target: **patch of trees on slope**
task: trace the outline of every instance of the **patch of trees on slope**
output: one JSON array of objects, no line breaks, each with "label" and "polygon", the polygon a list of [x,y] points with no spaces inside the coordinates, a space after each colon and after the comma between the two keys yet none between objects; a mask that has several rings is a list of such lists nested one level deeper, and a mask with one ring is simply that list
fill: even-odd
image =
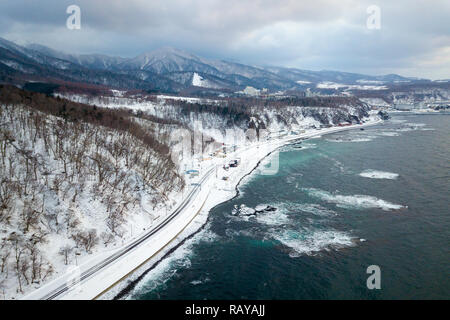
[{"label": "patch of trees on slope", "polygon": [[26,91],[10,86],[0,86],[0,294],[7,298],[24,292],[48,279],[67,264],[74,263],[75,254],[86,255],[98,250],[101,245],[105,247],[121,239],[127,231],[124,226],[131,215],[152,215],[147,209],[155,209],[169,201],[169,195],[182,189],[185,185],[170,157],[167,145],[159,142],[148,128],[143,128],[130,111],[105,109],[81,104]]},{"label": "patch of trees on slope", "polygon": [[[207,100],[193,103],[187,101],[171,99],[166,99],[166,104],[171,106],[178,110],[178,113],[172,114],[166,110],[165,118],[190,119],[190,115],[208,114],[222,120],[226,127],[263,128],[268,127],[270,122],[274,121],[288,125],[295,122],[302,117],[311,117],[324,124],[336,124],[347,121],[349,122],[358,121],[364,117],[368,117],[369,106],[355,97],[285,97],[283,98],[230,98],[208,102]],[[258,125],[254,124],[257,120]]]}]

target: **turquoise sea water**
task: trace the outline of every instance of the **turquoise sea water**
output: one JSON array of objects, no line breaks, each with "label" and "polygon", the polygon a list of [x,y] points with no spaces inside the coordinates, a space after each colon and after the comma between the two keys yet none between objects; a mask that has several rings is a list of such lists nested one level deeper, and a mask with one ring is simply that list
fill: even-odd
[{"label": "turquoise sea water", "polygon": [[[402,114],[383,124],[369,128],[338,133],[304,141],[301,148],[286,146],[279,150],[280,169],[277,174],[271,176],[254,174],[239,187],[241,194],[236,198],[213,209],[205,229],[180,247],[141,281],[127,298],[134,299],[420,299],[450,299],[450,213],[449,206],[450,184],[450,115],[422,115]],[[253,207],[262,204],[270,204],[278,209],[273,212],[265,212],[254,217],[232,216],[234,205]],[[378,265],[381,270],[381,290],[369,290],[366,285],[366,268],[371,265]]]}]

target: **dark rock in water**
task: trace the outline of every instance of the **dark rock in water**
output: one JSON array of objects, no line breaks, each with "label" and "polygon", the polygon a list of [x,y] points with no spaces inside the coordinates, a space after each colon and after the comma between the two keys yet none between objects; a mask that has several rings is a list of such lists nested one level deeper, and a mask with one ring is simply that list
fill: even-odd
[{"label": "dark rock in water", "polygon": [[378,114],[382,120],[386,120],[390,119],[390,117],[388,113],[384,111],[381,111],[381,109],[378,113]]},{"label": "dark rock in water", "polygon": [[243,204],[239,205],[241,206],[235,205],[234,204],[234,208],[232,210],[231,214],[235,216],[255,216],[260,213],[267,212],[275,211],[278,209],[272,206],[263,204],[264,205],[257,205],[254,209],[246,206]]},{"label": "dark rock in water", "polygon": [[290,145],[294,148],[300,148],[298,149],[302,148],[301,145],[302,142],[300,141],[298,142],[296,142]]},{"label": "dark rock in water", "polygon": [[362,131],[366,130],[364,128],[360,128],[361,132]]},{"label": "dark rock in water", "polygon": [[269,205],[259,205],[255,207],[255,212],[258,213],[274,211],[278,210],[276,208]]}]

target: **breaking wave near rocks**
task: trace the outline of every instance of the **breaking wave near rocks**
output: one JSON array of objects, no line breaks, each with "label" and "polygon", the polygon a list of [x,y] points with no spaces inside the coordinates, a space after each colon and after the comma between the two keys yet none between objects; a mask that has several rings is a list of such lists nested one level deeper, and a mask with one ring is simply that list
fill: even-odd
[{"label": "breaking wave near rocks", "polygon": [[[167,282],[171,279],[178,276],[178,270],[187,269],[191,267],[194,254],[194,247],[200,243],[209,243],[215,241],[217,241],[218,235],[208,228],[206,228],[193,236],[193,237],[175,249],[170,255],[155,266],[153,270],[144,276],[130,292],[123,298],[129,300],[135,298],[143,292],[149,292],[158,289],[165,288]],[[211,279],[204,277],[191,284],[196,285],[201,284],[209,281]]]}]

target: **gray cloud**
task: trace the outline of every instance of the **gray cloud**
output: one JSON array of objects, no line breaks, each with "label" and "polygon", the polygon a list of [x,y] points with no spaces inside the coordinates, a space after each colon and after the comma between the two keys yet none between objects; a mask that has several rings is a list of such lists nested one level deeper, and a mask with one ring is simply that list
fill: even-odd
[{"label": "gray cloud", "polygon": [[[154,0],[150,1],[138,0],[118,1],[73,0],[49,1],[3,0],[0,4],[0,36],[19,42],[36,42],[69,52],[92,53],[103,53],[127,56],[133,56],[161,46],[174,46],[208,57],[225,58],[252,64],[280,65],[311,69],[328,69],[375,74],[392,73],[433,78],[450,78],[450,4],[447,0],[425,1],[390,0],[368,1],[346,0],[336,1],[326,0],[304,1],[257,0],[253,1],[231,0],[227,1],[211,0],[172,1]],[[66,9],[69,4],[78,4],[82,12],[82,30],[65,29]],[[381,8],[381,30],[368,30],[366,26],[366,8],[373,3]]]}]

